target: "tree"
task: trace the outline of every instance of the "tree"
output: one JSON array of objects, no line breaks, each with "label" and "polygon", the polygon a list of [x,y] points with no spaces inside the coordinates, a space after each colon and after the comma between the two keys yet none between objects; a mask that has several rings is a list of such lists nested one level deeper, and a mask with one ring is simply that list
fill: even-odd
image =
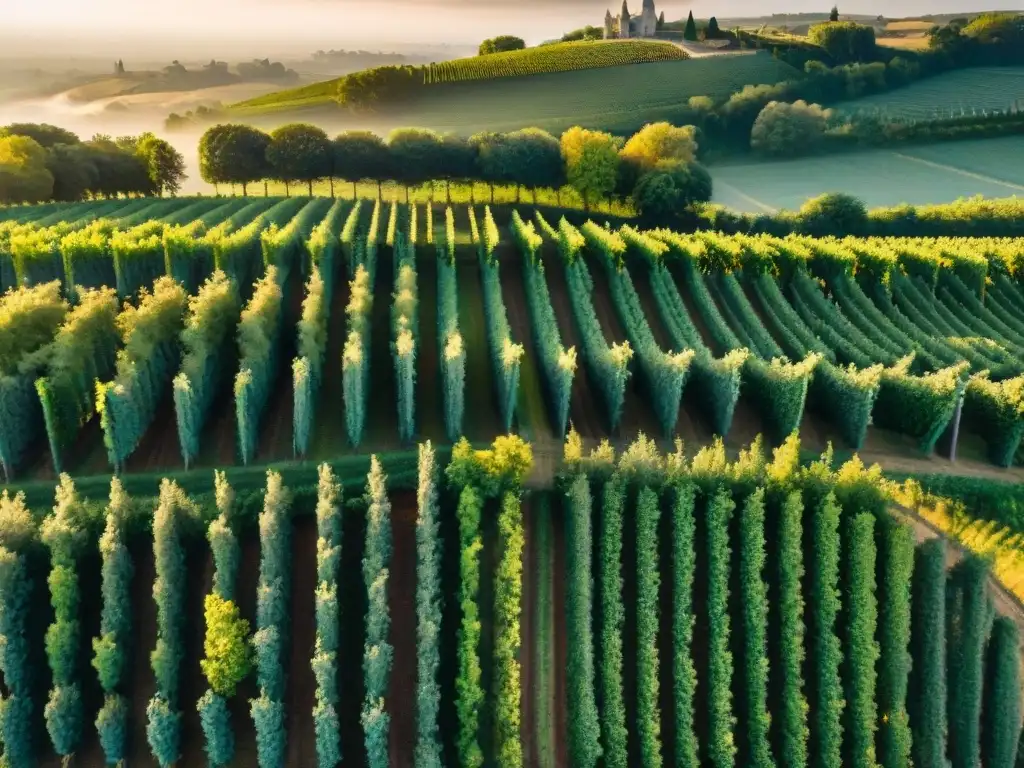
[{"label": "tree", "polygon": [[696,129],[692,126],[676,127],[667,122],[649,123],[627,141],[620,152],[620,156],[625,164],[634,168],[637,176],[657,168],[665,169],[687,164],[695,160],[697,152],[695,133]]},{"label": "tree", "polygon": [[805,657],[805,603],[801,588],[805,573],[803,546],[803,500],[800,492],[794,489],[783,500],[779,516],[777,570],[778,588],[781,690],[781,711],[778,718],[778,728],[781,733],[780,765],[790,768],[804,768],[808,763],[808,704],[804,691],[803,668]]},{"label": "tree", "polygon": [[696,202],[703,202],[710,200],[712,192],[712,178],[703,165],[694,163],[668,170],[656,170],[642,175],[633,190],[633,202],[642,218],[654,222],[670,222],[681,214],[685,208]]},{"label": "tree", "polygon": [[247,195],[247,184],[266,178],[269,173],[266,152],[271,139],[266,133],[250,126],[230,124],[213,126],[202,135],[199,145],[200,175],[205,182],[215,184],[241,184],[243,195]]},{"label": "tree", "polygon": [[763,108],[757,117],[751,131],[750,148],[768,155],[779,156],[803,154],[814,149],[824,138],[826,126],[833,113],[817,104],[810,104],[799,100],[793,103],[772,101]]},{"label": "tree", "polygon": [[440,138],[434,131],[412,128],[405,128],[392,131],[388,138],[387,142],[392,162],[393,177],[405,185],[406,203],[408,203],[409,185],[418,185],[431,180],[440,175],[443,158],[440,145]]},{"label": "tree", "polygon": [[730,521],[736,506],[727,488],[721,486],[707,502],[706,549],[707,554],[708,670],[707,698],[708,716],[708,740],[705,759],[716,768],[725,768],[734,764],[736,757],[734,734],[736,723],[732,701],[733,655],[730,649],[729,578],[729,565],[731,558],[729,535]]},{"label": "tree", "polygon": [[816,748],[812,754],[812,765],[831,766],[841,764],[842,729],[842,713],[845,705],[840,675],[840,666],[843,658],[841,643],[836,633],[837,616],[841,605],[838,586],[840,570],[840,536],[839,531],[841,512],[834,493],[830,492],[819,504],[814,512],[810,569],[811,605],[812,673],[814,695],[811,708],[813,718]]},{"label": "tree", "polygon": [[566,167],[566,174],[569,184],[581,193],[586,208],[592,199],[606,196],[614,190],[618,175],[619,161],[618,142],[611,134],[584,129],[577,126],[570,129],[563,134],[561,140],[562,154]]},{"label": "tree", "polygon": [[881,651],[878,680],[878,709],[885,714],[880,725],[879,756],[882,765],[910,765],[912,740],[907,710],[907,689],[911,663],[909,648],[911,633],[911,587],[914,563],[914,534],[909,526],[897,524],[893,519],[883,518],[881,522],[880,566],[879,637]]},{"label": "tree", "polygon": [[75,133],[59,127],[44,123],[13,123],[0,128],[0,137],[9,136],[22,136],[32,139],[45,149],[50,149],[59,145],[75,145],[80,143],[80,139]]},{"label": "tree", "polygon": [[687,21],[684,29],[683,38],[689,41],[697,41],[697,32],[692,10],[691,10],[688,15]]},{"label": "tree", "polygon": [[870,512],[863,512],[848,520],[846,529],[845,598],[844,608],[847,614],[845,682],[847,726],[844,730],[846,753],[843,765],[872,768],[878,764],[875,758],[875,735],[877,728],[877,707],[875,698],[877,675],[875,667],[879,657],[879,646],[875,639],[878,613],[875,582],[876,548],[874,537],[875,518]]},{"label": "tree", "polygon": [[290,182],[304,182],[308,184],[308,193],[312,196],[312,185],[314,181],[333,175],[333,155],[331,143],[326,133],[318,127],[306,124],[294,123],[277,129],[270,134],[270,142],[266,150],[266,157],[272,176],[285,183],[287,195]]},{"label": "tree", "polygon": [[721,37],[721,32],[716,17],[711,16],[708,23],[705,33],[706,39],[717,39]]},{"label": "tree", "polygon": [[873,61],[876,52],[875,33],[873,27],[852,22],[840,22],[836,20],[811,26],[808,32],[808,40],[824,49],[838,64]]},{"label": "tree", "polygon": [[417,541],[417,583],[416,587],[417,609],[417,727],[416,766],[442,766],[442,747],[438,737],[441,688],[438,678],[442,616],[441,574],[442,570],[442,542],[440,536],[440,512],[437,468],[434,449],[429,441],[419,447],[417,504],[418,512],[416,529]]},{"label": "tree", "polygon": [[867,233],[869,222],[867,210],[863,202],[856,198],[842,193],[828,193],[808,200],[799,208],[798,221],[798,229],[802,233],[820,237],[830,236],[859,235]]},{"label": "tree", "polygon": [[987,650],[987,664],[982,729],[982,764],[994,768],[1012,768],[1018,753],[1018,746],[1021,730],[1021,669],[1019,655],[1020,642],[1017,626],[1009,616],[1002,616],[994,620]]},{"label": "tree", "polygon": [[479,45],[479,55],[483,56],[489,54],[525,49],[526,45],[523,39],[509,35],[496,36],[498,37],[485,40]]},{"label": "tree", "polygon": [[661,11],[658,17],[656,25],[656,30],[660,31],[664,28],[665,24],[665,18],[664,11]]},{"label": "tree", "polygon": [[494,734],[495,764],[501,768],[512,768],[523,765],[523,754],[520,736],[521,670],[518,659],[520,647],[519,619],[522,606],[522,580],[524,537],[523,520],[520,500],[516,492],[510,490],[503,494],[498,520],[500,555],[494,577],[494,650],[493,689],[495,697],[494,708]]},{"label": "tree", "polygon": [[334,172],[337,177],[350,181],[353,186],[353,197],[356,197],[356,184],[363,179],[375,181],[378,187],[378,200],[381,196],[381,183],[392,177],[392,155],[389,147],[379,136],[367,131],[349,131],[336,136],[333,141],[333,154]]},{"label": "tree", "polygon": [[441,139],[439,148],[441,172],[438,176],[446,181],[446,202],[451,202],[450,185],[452,181],[473,179],[476,175],[476,150],[466,138],[452,134],[446,134]]},{"label": "tree", "polygon": [[249,622],[240,616],[238,606],[216,593],[206,595],[204,606],[205,612],[206,634],[204,643],[205,657],[199,664],[213,691],[223,697],[228,698],[234,695],[236,687],[249,673],[252,667],[251,649],[248,642]]},{"label": "tree", "polygon": [[50,198],[54,188],[54,177],[47,167],[47,155],[42,146],[32,138],[16,135],[0,138],[0,203],[39,202]]},{"label": "tree", "polygon": [[143,159],[146,164],[149,176],[154,188],[161,197],[165,191],[173,195],[180,190],[182,182],[186,178],[184,157],[170,143],[149,134],[138,145],[137,152]]},{"label": "tree", "polygon": [[536,202],[536,189],[545,187],[559,189],[565,182],[565,171],[558,139],[546,131],[538,128],[526,128],[505,135],[504,145],[509,161],[509,180],[517,185],[517,201],[518,199],[518,186],[522,185],[534,190],[534,202]]},{"label": "tree", "polygon": [[834,5],[831,10],[829,16],[829,22],[839,22],[839,12],[838,7]]},{"label": "tree", "polygon": [[54,177],[53,200],[68,201],[81,200],[87,192],[97,186],[99,178],[99,172],[94,161],[92,152],[88,146],[80,143],[72,144],[57,144],[48,149],[46,157],[46,167]]},{"label": "tree", "polygon": [[653,767],[661,765],[661,720],[658,706],[659,678],[658,636],[660,575],[658,567],[658,523],[660,515],[659,501],[656,492],[645,486],[639,492],[636,504],[636,590],[636,650],[636,717],[640,765]]}]

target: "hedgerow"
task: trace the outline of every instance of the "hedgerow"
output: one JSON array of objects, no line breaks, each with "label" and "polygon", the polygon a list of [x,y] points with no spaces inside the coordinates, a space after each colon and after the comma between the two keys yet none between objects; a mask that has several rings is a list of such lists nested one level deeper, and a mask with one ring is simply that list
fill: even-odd
[{"label": "hedgerow", "polygon": [[913,660],[909,680],[907,705],[912,736],[912,756],[915,765],[941,765],[945,759],[947,738],[946,703],[947,690],[946,649],[946,598],[945,543],[940,537],[920,544],[916,549],[912,581],[911,656]]},{"label": "hedgerow", "polygon": [[536,221],[546,236],[557,244],[563,264],[574,319],[581,343],[583,358],[589,374],[602,394],[609,426],[612,431],[616,430],[621,418],[625,394],[625,385],[630,375],[629,363],[634,353],[628,342],[608,344],[591,299],[594,288],[591,276],[580,254],[585,242],[583,235],[563,218],[560,222],[558,230],[553,230],[538,212]]},{"label": "hedgerow", "polygon": [[789,491],[781,504],[778,521],[778,542],[777,571],[779,603],[779,654],[781,683],[780,690],[781,709],[776,720],[776,729],[780,734],[780,763],[793,768],[801,768],[808,764],[809,710],[804,686],[803,667],[806,656],[805,645],[806,630],[804,618],[805,604],[802,588],[805,572],[803,546],[803,521],[804,503],[799,491]]},{"label": "hedgerow", "polygon": [[189,301],[188,318],[181,336],[183,352],[181,370],[172,382],[179,443],[186,469],[198,455],[203,428],[216,394],[223,384],[233,357],[230,347],[233,331],[239,321],[241,307],[237,287],[223,272],[217,271]]},{"label": "hedgerow", "polygon": [[880,592],[878,624],[879,655],[877,695],[879,712],[883,713],[878,742],[879,760],[884,765],[909,765],[911,760],[912,737],[907,710],[908,679],[912,663],[909,647],[911,636],[911,586],[914,567],[914,543],[913,531],[909,526],[896,524],[893,520],[884,518],[879,523],[881,536],[879,545],[880,565]]},{"label": "hedgerow", "polygon": [[365,553],[362,564],[364,583],[368,596],[366,623],[366,637],[363,660],[365,684],[365,696],[361,717],[368,765],[372,768],[387,768],[389,759],[388,742],[390,715],[385,708],[385,698],[389,689],[393,652],[393,645],[389,642],[390,616],[388,602],[389,565],[392,552],[391,506],[387,496],[386,478],[379,460],[373,456],[367,482],[368,501]]},{"label": "hedgerow", "polygon": [[605,484],[603,491],[599,555],[600,635],[600,656],[598,665],[601,719],[601,732],[605,766],[623,768],[627,765],[627,731],[623,684],[623,644],[622,635],[625,618],[625,609],[623,604],[622,545],[623,522],[626,490],[624,479],[615,476]]},{"label": "hedgerow", "polygon": [[127,305],[118,317],[117,324],[125,345],[118,353],[114,380],[96,384],[96,399],[109,460],[115,469],[121,469],[136,448],[155,417],[157,408],[179,364],[180,354],[178,339],[183,328],[187,297],[183,288],[167,277],[161,277],[153,285],[153,293],[141,290],[138,307]]},{"label": "hedgerow", "polygon": [[316,514],[318,535],[317,546],[317,587],[315,597],[316,639],[311,664],[317,684],[313,714],[319,768],[334,768],[342,759],[339,713],[338,663],[340,611],[339,602],[339,575],[342,540],[342,487],[328,463],[318,468],[318,478]]},{"label": "hedgerow", "polygon": [[568,423],[573,376],[576,368],[576,351],[574,347],[566,349],[562,344],[556,318],[551,302],[543,264],[538,253],[544,241],[537,233],[532,222],[524,222],[517,212],[513,211],[509,227],[523,256],[523,272],[525,293],[530,313],[534,344],[538,351],[547,392],[552,423],[559,437],[564,437]]},{"label": "hedgerow", "polygon": [[765,579],[765,501],[763,489],[758,489],[744,501],[740,522],[740,599],[743,606],[743,687],[746,692],[746,700],[743,707],[746,721],[746,732],[743,742],[746,754],[746,764],[767,768],[774,765],[769,740],[770,716],[768,710],[768,679],[769,669],[767,637],[768,615],[768,589]]},{"label": "hedgerow", "polygon": [[446,209],[446,237],[444,243],[437,243],[437,288],[438,344],[441,354],[442,382],[446,435],[451,442],[456,442],[462,434],[465,394],[465,373],[466,353],[462,335],[459,329],[458,304],[458,291],[455,260],[455,234],[453,213],[450,207]]},{"label": "hedgerow", "polygon": [[102,604],[100,618],[100,635],[92,640],[93,656],[92,663],[104,694],[104,703],[97,715],[95,723],[103,751],[109,764],[116,764],[124,759],[126,743],[128,706],[123,684],[132,627],[131,604],[131,583],[134,573],[134,566],[125,538],[125,526],[133,505],[118,478],[111,480],[110,495],[104,530],[99,542],[99,550],[102,558],[101,575]]},{"label": "hedgerow", "polygon": [[498,231],[489,207],[485,211],[485,222],[483,237],[479,238],[478,247],[488,344],[492,368],[497,386],[497,400],[504,430],[511,431],[517,404],[521,361],[524,351],[522,344],[513,341],[501,287],[499,263],[495,256],[495,250],[499,243]]},{"label": "hedgerow", "polygon": [[972,424],[976,426],[985,439],[991,460],[999,466],[1008,467],[1012,464],[1024,437],[1024,375],[997,382],[990,381],[985,374],[974,375],[968,382],[965,394],[963,416]]},{"label": "hedgerow", "polygon": [[660,577],[658,566],[658,523],[660,515],[659,501],[656,492],[645,486],[639,492],[636,509],[637,588],[636,627],[637,669],[636,688],[637,703],[636,722],[641,764],[645,766],[660,766],[662,762],[661,754],[659,697],[658,616]]},{"label": "hedgerow", "polygon": [[1018,755],[1018,743],[1021,731],[1021,671],[1019,650],[1020,646],[1019,629],[1009,616],[999,616],[993,623],[987,649],[987,659],[982,718],[982,764],[986,766],[1013,766]]},{"label": "hedgerow", "polygon": [[113,259],[117,293],[121,298],[130,299],[138,295],[140,291],[152,285],[156,279],[165,273],[165,266],[163,240],[163,224],[157,221],[152,221],[126,231],[116,230],[111,235],[109,246]]},{"label": "hedgerow", "polygon": [[837,616],[841,607],[839,587],[840,561],[840,522],[841,510],[832,491],[818,503],[813,516],[813,556],[810,563],[812,659],[813,679],[811,706],[814,739],[811,762],[818,765],[840,765],[843,730],[842,714],[846,704],[840,676],[840,665],[843,658],[842,647],[836,631]]},{"label": "hedgerow", "polygon": [[566,672],[567,676],[568,731],[570,759],[575,766],[594,766],[602,755],[600,723],[595,695],[594,641],[592,622],[593,589],[591,516],[592,506],[590,483],[583,473],[576,476],[566,494],[566,539],[568,546],[566,553],[566,584],[567,594],[566,633],[574,640],[569,646]]},{"label": "hedgerow", "polygon": [[394,248],[396,269],[392,311],[392,353],[395,369],[399,435],[403,442],[411,441],[415,433],[415,399],[417,346],[419,341],[419,315],[417,276],[415,266],[415,249],[404,231],[400,231],[396,237]]},{"label": "hedgerow", "polygon": [[347,433],[350,443],[357,447],[361,442],[366,419],[369,388],[370,363],[369,359],[371,326],[370,321],[373,299],[373,279],[376,255],[375,246],[371,247],[368,234],[367,243],[357,245],[353,257],[360,262],[354,267],[354,277],[350,284],[350,297],[346,307],[347,323],[347,338],[344,346],[342,363],[343,375],[343,395]]},{"label": "hedgerow", "polygon": [[735,508],[735,503],[726,487],[720,487],[708,501],[706,510],[707,530],[707,549],[708,675],[707,693],[708,721],[708,733],[705,758],[717,768],[733,765],[737,754],[734,733],[736,725],[732,700],[733,655],[730,649],[729,576],[730,551],[729,536],[729,523]]},{"label": "hedgerow", "polygon": [[45,375],[35,380],[35,390],[39,398],[52,460],[56,471],[62,472],[65,454],[72,446],[81,429],[96,413],[96,384],[113,373],[118,340],[117,323],[118,305],[114,289],[80,290],[77,304],[67,316],[65,322],[58,330],[50,349]]},{"label": "hedgerow", "polygon": [[291,525],[290,514],[291,496],[280,474],[268,470],[263,508],[259,515],[260,561],[256,611],[256,632],[252,640],[260,696],[250,700],[250,711],[256,728],[257,756],[260,768],[273,768],[283,763],[287,742],[284,707],[285,685],[285,663],[289,629],[289,613],[291,570]]},{"label": "hedgerow", "polygon": [[479,742],[479,721],[485,695],[481,683],[480,646],[481,631],[478,600],[482,544],[480,525],[483,502],[480,493],[468,484],[461,490],[457,510],[460,545],[460,579],[459,596],[461,619],[457,635],[456,709],[459,728],[456,744],[461,765],[477,768],[483,764],[483,755]]},{"label": "hedgerow", "polygon": [[875,735],[877,728],[877,707],[875,698],[877,678],[876,666],[879,656],[879,645],[875,639],[878,612],[875,579],[876,549],[874,538],[875,517],[865,511],[847,520],[846,536],[845,581],[846,588],[844,607],[846,613],[846,662],[844,679],[846,700],[845,759],[851,766],[876,766],[875,749]]},{"label": "hedgerow", "polygon": [[439,768],[442,764],[442,747],[439,738],[439,713],[441,701],[441,691],[439,678],[442,613],[441,575],[442,569],[442,542],[440,536],[440,514],[438,476],[435,451],[428,441],[419,447],[417,503],[418,507],[417,528],[417,692],[416,721],[417,725],[416,764],[425,768]]}]

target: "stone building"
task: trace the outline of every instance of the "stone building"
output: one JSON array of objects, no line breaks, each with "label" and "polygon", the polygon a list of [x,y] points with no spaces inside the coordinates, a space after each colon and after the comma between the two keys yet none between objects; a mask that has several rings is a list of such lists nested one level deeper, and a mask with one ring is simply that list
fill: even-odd
[{"label": "stone building", "polygon": [[643,0],[642,10],[640,16],[631,16],[627,6],[627,0],[623,0],[621,11],[618,18],[612,16],[607,10],[604,22],[604,39],[619,38],[623,39],[628,38],[654,37],[657,29],[657,14],[655,8],[654,0]]}]

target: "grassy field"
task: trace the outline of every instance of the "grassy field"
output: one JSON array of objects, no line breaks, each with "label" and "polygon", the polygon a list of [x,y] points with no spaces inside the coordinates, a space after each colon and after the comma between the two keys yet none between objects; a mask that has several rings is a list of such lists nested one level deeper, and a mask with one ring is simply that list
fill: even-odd
[{"label": "grassy field", "polygon": [[405,124],[466,134],[481,130],[515,130],[529,124],[557,132],[573,125],[628,131],[649,121],[673,118],[690,97],[699,95],[726,96],[748,84],[774,83],[797,75],[795,69],[765,53],[756,55],[712,57],[683,61],[669,61],[491,80],[442,84],[423,89],[422,95],[398,108],[358,117],[338,110],[329,94],[317,90],[321,85],[289,92],[290,102],[268,97],[235,106],[238,116],[255,117],[271,115],[279,122],[285,112],[302,119],[310,119],[312,110],[318,120],[336,122],[340,125],[380,130]]},{"label": "grassy field", "polygon": [[741,211],[757,213],[780,209],[798,209],[807,198],[828,192],[842,191],[862,199],[869,207],[950,202],[958,198],[971,196],[1002,197],[1024,194],[1024,137],[1004,138],[826,156],[794,160],[713,167],[714,191],[713,201]]},{"label": "grassy field", "polygon": [[990,67],[958,70],[919,81],[903,88],[854,100],[836,105],[835,109],[842,114],[875,113],[911,119],[929,119],[982,110],[1003,110],[1024,104],[1024,67]]}]

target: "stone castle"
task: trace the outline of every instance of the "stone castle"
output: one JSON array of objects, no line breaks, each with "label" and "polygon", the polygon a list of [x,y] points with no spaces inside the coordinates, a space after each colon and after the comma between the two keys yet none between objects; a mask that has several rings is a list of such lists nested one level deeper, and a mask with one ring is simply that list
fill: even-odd
[{"label": "stone castle", "polygon": [[631,16],[627,6],[627,0],[623,0],[621,11],[618,18],[613,17],[610,11],[606,11],[604,26],[604,35],[605,39],[618,38],[629,38],[654,37],[657,29],[657,15],[655,9],[654,0],[643,0],[642,10],[640,16]]}]

